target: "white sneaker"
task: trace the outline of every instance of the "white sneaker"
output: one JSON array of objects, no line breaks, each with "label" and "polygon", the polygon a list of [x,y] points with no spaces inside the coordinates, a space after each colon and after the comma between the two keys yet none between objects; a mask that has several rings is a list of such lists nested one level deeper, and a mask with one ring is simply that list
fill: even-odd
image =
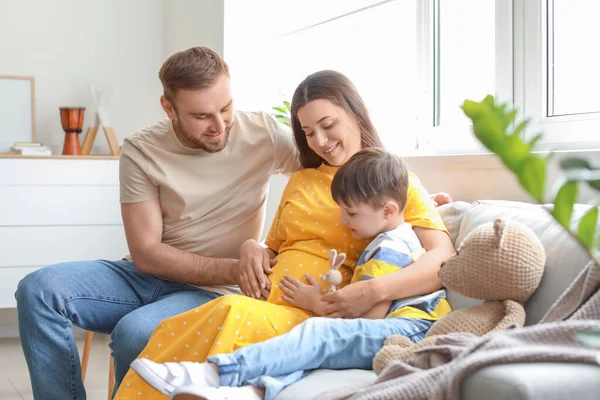
[{"label": "white sneaker", "polygon": [[140,377],[153,387],[162,393],[169,395],[177,388],[184,386],[194,385],[198,387],[218,387],[220,384],[220,379],[218,374],[211,365],[204,363],[191,362],[173,363],[157,363],[145,358],[140,358],[132,361],[131,368],[140,375]]},{"label": "white sneaker", "polygon": [[263,400],[251,387],[221,387],[217,388],[211,387],[203,387],[195,385],[191,385],[189,386],[183,386],[175,389],[171,395],[171,400],[176,400],[175,396],[184,394],[196,396],[200,400]]}]

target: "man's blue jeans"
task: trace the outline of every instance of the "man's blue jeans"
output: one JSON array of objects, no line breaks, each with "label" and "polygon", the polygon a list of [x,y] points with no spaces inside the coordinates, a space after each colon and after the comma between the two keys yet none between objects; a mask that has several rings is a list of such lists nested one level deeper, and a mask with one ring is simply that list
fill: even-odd
[{"label": "man's blue jeans", "polygon": [[117,388],[129,368],[130,364],[144,348],[149,338],[160,321],[199,306],[216,298],[220,295],[188,285],[161,280],[151,275],[138,272],[132,262],[126,260],[114,261],[93,261],[64,263],[48,266],[26,276],[19,284],[16,294],[21,342],[30,373],[34,399],[84,400],[86,396],[82,381],[79,357],[72,329],[73,325],[90,331],[111,334],[111,347],[115,361],[115,378]]},{"label": "man's blue jeans", "polygon": [[381,349],[386,338],[393,335],[402,335],[414,342],[421,341],[432,325],[432,321],[415,319],[395,318],[378,320],[364,319],[334,319],[313,317],[308,319],[287,333],[264,342],[243,347],[230,354],[224,354],[208,357],[208,361],[217,364],[219,368],[220,382],[222,386],[242,386],[249,385],[265,388],[265,400],[271,400],[284,388],[299,380],[310,370],[319,368],[332,369],[371,369],[373,360],[377,352]]}]

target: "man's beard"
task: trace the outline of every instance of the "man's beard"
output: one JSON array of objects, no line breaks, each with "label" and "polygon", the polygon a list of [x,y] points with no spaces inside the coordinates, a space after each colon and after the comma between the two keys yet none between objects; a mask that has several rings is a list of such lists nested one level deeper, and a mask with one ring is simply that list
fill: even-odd
[{"label": "man's beard", "polygon": [[179,132],[191,143],[195,145],[197,149],[200,149],[209,153],[216,153],[222,151],[226,147],[229,137],[231,126],[226,127],[222,138],[218,141],[214,142],[204,142],[201,138],[197,138],[189,134],[183,125],[179,120],[174,121],[177,125]]}]

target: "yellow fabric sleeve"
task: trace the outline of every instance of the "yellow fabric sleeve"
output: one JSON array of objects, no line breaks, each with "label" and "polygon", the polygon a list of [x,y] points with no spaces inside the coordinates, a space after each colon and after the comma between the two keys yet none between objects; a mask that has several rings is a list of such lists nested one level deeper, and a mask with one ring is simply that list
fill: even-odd
[{"label": "yellow fabric sleeve", "polygon": [[416,226],[448,232],[428,193],[421,183],[417,176],[409,172],[409,184],[406,208],[404,214],[405,221],[411,224],[413,227]]}]

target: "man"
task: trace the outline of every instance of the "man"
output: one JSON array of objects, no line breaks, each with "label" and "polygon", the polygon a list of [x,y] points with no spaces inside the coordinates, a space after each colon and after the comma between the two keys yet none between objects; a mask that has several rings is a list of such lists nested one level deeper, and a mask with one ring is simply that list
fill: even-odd
[{"label": "man", "polygon": [[42,399],[84,399],[85,395],[72,324],[88,330],[111,335],[117,386],[161,320],[197,307],[223,294],[239,292],[238,285],[247,296],[268,296],[268,280],[264,279],[270,268],[269,262],[252,270],[251,262],[238,263],[240,245],[247,239],[259,239],[262,230],[268,185],[272,176],[278,173],[289,174],[299,168],[292,136],[287,128],[265,113],[234,112],[227,64],[209,48],[197,47],[174,54],[165,61],[159,74],[164,89],[161,104],[169,118],[125,138],[120,163],[121,207],[127,241],[131,256],[119,261],[100,260],[57,264],[40,269],[24,278],[16,293],[21,341],[29,369],[34,397]]}]

